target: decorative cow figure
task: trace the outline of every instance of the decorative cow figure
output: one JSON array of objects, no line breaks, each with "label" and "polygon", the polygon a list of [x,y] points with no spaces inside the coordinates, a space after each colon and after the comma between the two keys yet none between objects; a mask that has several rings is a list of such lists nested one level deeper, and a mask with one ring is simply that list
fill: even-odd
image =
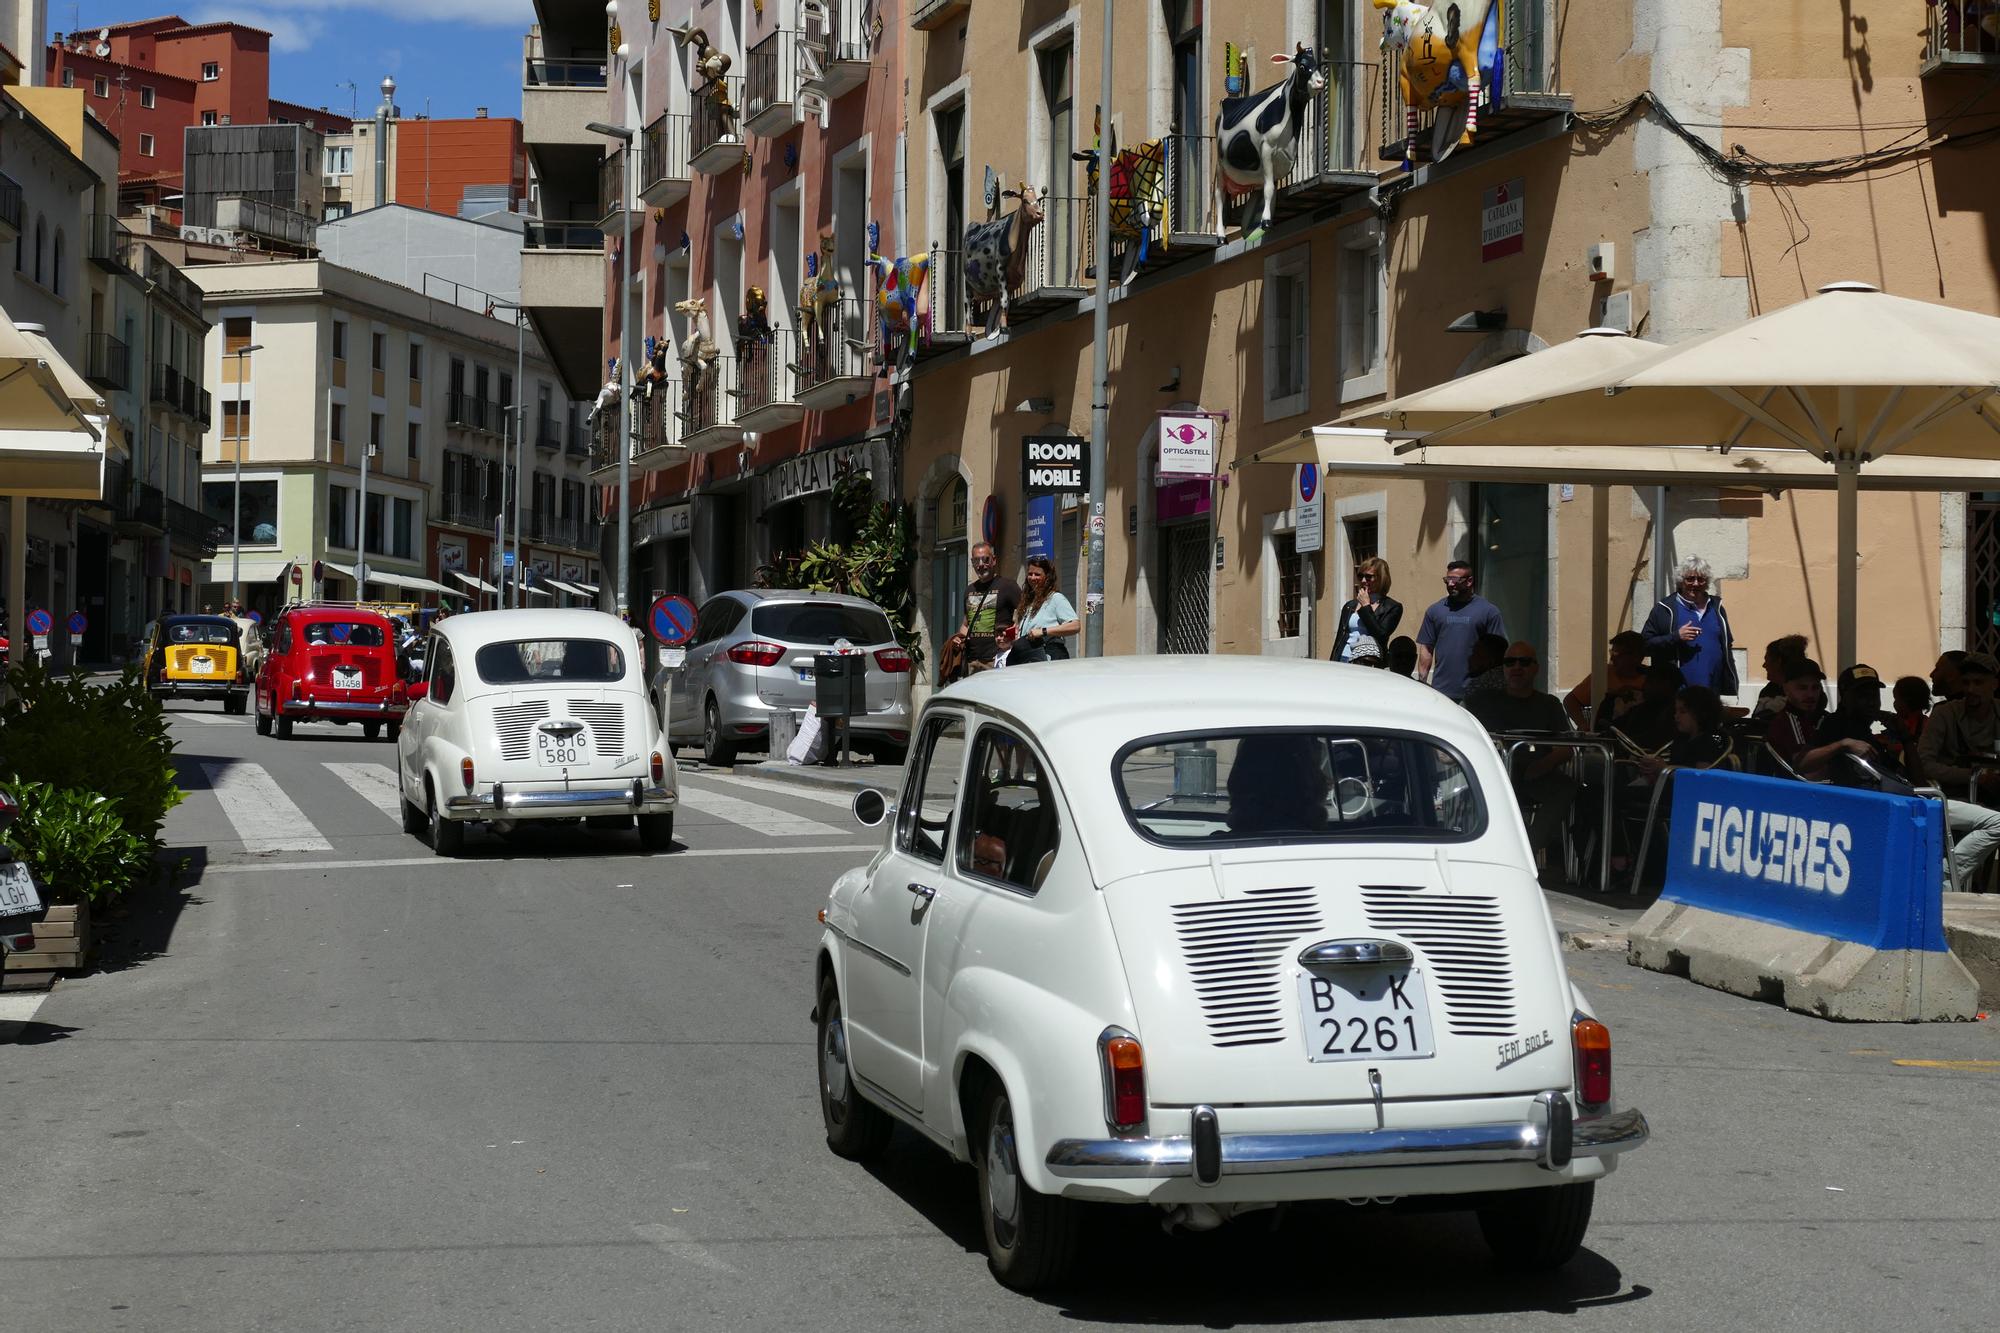
[{"label": "decorative cow figure", "polygon": [[711,334],[706,304],[699,297],[677,302],[673,309],[690,322],[690,331],[678,347],[683,374],[683,418],[697,428],[713,419],[699,406],[715,386],[716,366],[719,356],[719,347]]},{"label": "decorative cow figure", "polygon": [[[1111,240],[1126,250],[1126,268],[1118,283],[1128,285],[1147,261],[1156,238],[1163,244],[1168,227],[1165,182],[1165,140],[1159,139],[1144,142],[1135,149],[1118,149],[1114,132],[1111,147],[1112,167],[1108,185]],[[1102,131],[1091,148],[1073,153],[1071,159],[1086,163],[1087,200],[1095,200],[1102,156]]]},{"label": "decorative cow figure", "polygon": [[1221,225],[1224,192],[1245,195],[1262,186],[1262,209],[1256,228],[1246,229],[1246,238],[1258,237],[1272,220],[1277,180],[1292,170],[1294,150],[1309,100],[1326,88],[1324,65],[1319,54],[1300,44],[1292,55],[1274,54],[1270,63],[1293,65],[1289,78],[1249,96],[1224,98],[1216,119],[1217,163],[1213,204],[1216,226]]},{"label": "decorative cow figure", "polygon": [[917,350],[919,331],[917,311],[920,295],[928,274],[931,258],[928,252],[914,258],[900,257],[893,260],[872,252],[867,261],[875,280],[875,297],[882,342],[881,373],[886,374],[891,364],[907,364]]},{"label": "decorative cow figure", "polygon": [[1046,189],[1038,193],[1026,184],[1019,190],[1002,190],[1002,196],[1020,199],[1020,207],[1005,215],[967,226],[964,235],[964,271],[970,318],[982,320],[985,337],[994,338],[1005,324],[1009,291],[1021,285],[1026,276],[1027,244],[1034,228],[1043,222]]},{"label": "decorative cow figure", "polygon": [[1480,50],[1489,15],[1495,8],[1494,0],[1455,0],[1442,9],[1410,0],[1373,0],[1376,7],[1384,12],[1384,49],[1396,53],[1400,93],[1405,106],[1406,130],[1403,167],[1411,169],[1420,110],[1463,104],[1466,108],[1465,125],[1454,145],[1445,145],[1437,156],[1440,161],[1455,147],[1471,145],[1477,132],[1482,88]]}]

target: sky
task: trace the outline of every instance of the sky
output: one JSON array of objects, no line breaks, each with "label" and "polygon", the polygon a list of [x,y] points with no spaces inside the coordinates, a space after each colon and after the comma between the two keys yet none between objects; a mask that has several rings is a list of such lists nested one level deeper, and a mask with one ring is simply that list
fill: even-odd
[{"label": "sky", "polygon": [[167,0],[48,0],[50,31],[89,31],[111,24],[177,13],[189,22],[235,21],[272,33],[271,94],[280,100],[364,115],[380,101],[380,80],[387,74],[397,80],[396,100],[406,117],[423,114],[427,97],[434,118],[469,117],[477,106],[488,106],[493,117],[519,117],[522,37],[534,20],[531,0],[250,0],[249,4],[201,0],[177,5]]}]

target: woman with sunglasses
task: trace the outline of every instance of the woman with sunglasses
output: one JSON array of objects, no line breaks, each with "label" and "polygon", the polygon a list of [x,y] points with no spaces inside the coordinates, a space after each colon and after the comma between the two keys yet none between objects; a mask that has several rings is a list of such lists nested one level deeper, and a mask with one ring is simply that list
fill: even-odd
[{"label": "woman with sunglasses", "polygon": [[1403,613],[1402,604],[1388,595],[1392,578],[1387,562],[1377,557],[1367,557],[1356,564],[1354,596],[1343,604],[1336,619],[1335,637],[1331,657],[1334,661],[1379,667],[1384,664],[1388,645]]},{"label": "woman with sunglasses", "polygon": [[1641,630],[1653,661],[1679,665],[1687,685],[1704,687],[1724,696],[1735,696],[1739,687],[1733,656],[1733,637],[1720,597],[1711,593],[1713,574],[1707,562],[1696,556],[1683,560],[1677,571],[1677,591],[1656,604]]},{"label": "woman with sunglasses", "polygon": [[1054,564],[1047,557],[1035,556],[1027,559],[1025,576],[1027,585],[1019,610],[1018,621],[1020,632],[1008,658],[1009,665],[1055,660],[1068,660],[1071,656],[1067,641],[1081,633],[1081,623],[1072,604],[1062,593]]}]

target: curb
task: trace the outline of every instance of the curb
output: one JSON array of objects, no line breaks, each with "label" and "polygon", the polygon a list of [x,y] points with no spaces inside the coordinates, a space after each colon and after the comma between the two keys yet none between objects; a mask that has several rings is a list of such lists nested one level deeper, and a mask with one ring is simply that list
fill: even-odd
[{"label": "curb", "polygon": [[873,766],[854,768],[829,768],[760,761],[736,766],[731,771],[740,776],[764,778],[804,786],[845,791],[858,791],[872,788],[893,793],[901,787],[903,771],[900,767],[884,769]]}]

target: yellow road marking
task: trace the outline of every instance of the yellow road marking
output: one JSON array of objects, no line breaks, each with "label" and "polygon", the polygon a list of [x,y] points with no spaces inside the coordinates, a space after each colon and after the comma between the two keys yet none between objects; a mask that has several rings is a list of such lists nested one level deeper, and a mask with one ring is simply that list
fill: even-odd
[{"label": "yellow road marking", "polygon": [[2000,1060],[1966,1059],[1960,1060],[1908,1059],[1895,1059],[1891,1063],[1903,1067],[1942,1069],[1963,1072],[2000,1072]]}]

